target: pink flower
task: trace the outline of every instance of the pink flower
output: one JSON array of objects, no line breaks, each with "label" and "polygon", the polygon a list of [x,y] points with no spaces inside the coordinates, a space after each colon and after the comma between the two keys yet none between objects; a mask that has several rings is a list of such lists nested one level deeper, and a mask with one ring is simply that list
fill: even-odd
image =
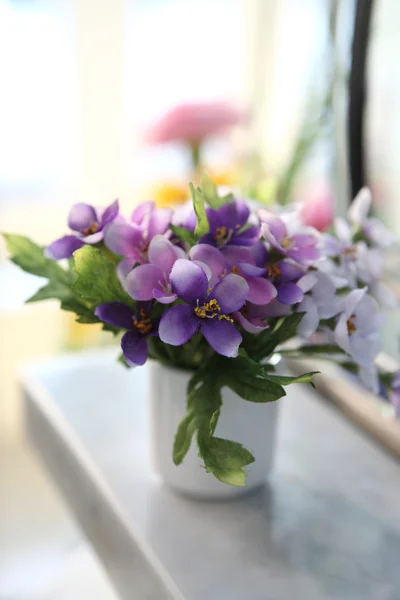
[{"label": "pink flower", "polygon": [[308,226],[311,226],[320,231],[325,231],[333,224],[334,214],[333,207],[334,203],[332,194],[329,188],[325,187],[316,191],[304,201],[301,210],[301,217],[304,224]]},{"label": "pink flower", "polygon": [[158,144],[175,141],[200,142],[206,138],[218,134],[244,120],[244,114],[229,104],[221,101],[214,102],[194,103],[185,103],[177,105],[168,111],[157,120],[150,128],[147,132],[146,139],[150,144]]}]

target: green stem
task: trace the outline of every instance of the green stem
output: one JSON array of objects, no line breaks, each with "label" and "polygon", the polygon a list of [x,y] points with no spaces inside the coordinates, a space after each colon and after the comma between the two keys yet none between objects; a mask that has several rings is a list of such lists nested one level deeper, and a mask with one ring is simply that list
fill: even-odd
[{"label": "green stem", "polygon": [[191,164],[193,172],[195,172],[199,170],[201,166],[201,143],[196,141],[191,141],[193,142],[189,142],[189,146],[191,157]]}]

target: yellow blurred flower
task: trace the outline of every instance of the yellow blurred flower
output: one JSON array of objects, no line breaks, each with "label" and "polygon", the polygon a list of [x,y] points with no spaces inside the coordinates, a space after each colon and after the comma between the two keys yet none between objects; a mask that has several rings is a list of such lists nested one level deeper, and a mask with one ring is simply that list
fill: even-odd
[{"label": "yellow blurred flower", "polygon": [[183,203],[189,199],[189,189],[187,184],[171,182],[165,182],[155,186],[151,189],[150,196],[155,202],[157,207],[162,208],[168,207]]}]

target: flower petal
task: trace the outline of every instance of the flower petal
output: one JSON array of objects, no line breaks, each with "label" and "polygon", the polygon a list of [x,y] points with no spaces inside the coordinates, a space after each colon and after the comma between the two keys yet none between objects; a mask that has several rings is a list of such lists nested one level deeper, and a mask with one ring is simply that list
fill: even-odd
[{"label": "flower petal", "polygon": [[272,212],[265,209],[261,209],[258,214],[261,222],[267,225],[269,231],[275,239],[275,240],[279,240],[283,237],[287,235],[287,229],[285,224],[283,220]]},{"label": "flower petal", "polygon": [[[231,268],[239,263],[253,264],[254,265],[256,264],[255,259],[253,255],[252,248],[240,246],[235,246],[229,245],[222,248],[221,252],[225,260]],[[265,263],[261,263],[262,265]]]},{"label": "flower petal", "polygon": [[195,304],[197,300],[203,300],[207,294],[208,282],[207,276],[203,269],[198,265],[191,261],[186,259],[179,259],[175,262],[170,275],[170,279],[173,291],[178,294],[179,297],[191,304]]},{"label": "flower petal", "polygon": [[192,306],[184,305],[177,305],[165,312],[161,319],[159,326],[159,336],[162,342],[176,346],[184,345],[196,332],[199,324],[199,319],[195,316],[194,311]]},{"label": "flower petal", "polygon": [[263,305],[267,304],[277,296],[277,291],[275,287],[269,280],[259,277],[248,277],[247,280],[249,288],[248,301],[254,304],[259,305]]},{"label": "flower petal", "polygon": [[155,235],[160,234],[164,234],[168,228],[171,222],[172,214],[172,210],[168,209],[155,209],[150,216],[148,230],[148,239],[151,240]]},{"label": "flower petal", "polygon": [[121,340],[121,346],[124,357],[128,365],[132,367],[141,366],[146,362],[148,349],[146,339],[134,332],[129,331],[124,334]]},{"label": "flower petal", "polygon": [[142,265],[135,268],[129,273],[126,279],[125,287],[130,296],[136,300],[142,300],[140,301],[151,300],[153,297],[153,291],[155,287],[161,289],[161,283],[164,278],[163,274],[158,267],[153,266],[155,265],[145,264],[147,265]]},{"label": "flower petal", "polygon": [[57,260],[68,258],[72,256],[75,251],[83,246],[84,242],[74,235],[67,235],[55,241],[51,244],[45,249],[45,256],[50,259]]},{"label": "flower petal", "polygon": [[284,261],[280,261],[277,266],[279,267],[280,273],[280,280],[285,282],[297,280],[304,275],[304,269],[299,265],[286,260]]},{"label": "flower petal", "polygon": [[221,252],[216,248],[208,244],[197,244],[190,249],[189,254],[190,258],[195,261],[199,261],[205,264],[209,267],[211,271],[213,276],[218,276],[225,272],[225,259]]},{"label": "flower petal", "polygon": [[131,218],[131,222],[136,225],[143,226],[147,227],[149,219],[151,214],[155,208],[155,204],[153,201],[141,202],[137,207],[136,207],[132,213]]},{"label": "flower petal", "polygon": [[113,201],[108,207],[106,207],[101,216],[101,224],[103,227],[107,224],[114,220],[117,216],[119,211],[119,204],[118,200]]},{"label": "flower petal", "polygon": [[354,199],[348,211],[348,216],[350,221],[355,224],[362,225],[366,219],[370,210],[372,202],[372,197],[371,192],[368,187],[363,187],[358,193]]},{"label": "flower petal", "polygon": [[263,322],[261,319],[247,319],[240,311],[236,311],[238,312],[233,313],[233,316],[238,323],[242,326],[244,330],[250,333],[255,334],[259,333],[269,326],[268,324]]},{"label": "flower petal", "polygon": [[304,295],[301,289],[295,284],[291,282],[281,284],[277,285],[278,294],[277,297],[278,301],[284,304],[294,304],[300,302],[303,298]]},{"label": "flower petal", "polygon": [[114,327],[128,329],[132,329],[133,317],[133,311],[125,304],[117,302],[111,302],[99,305],[95,310],[95,315],[102,321]]},{"label": "flower petal", "polygon": [[127,258],[136,257],[139,245],[142,240],[142,233],[139,228],[125,223],[113,222],[106,228],[104,240],[105,244],[110,250],[116,254]]},{"label": "flower petal", "polygon": [[104,237],[104,233],[103,231],[99,231],[97,232],[89,235],[82,238],[86,244],[90,244],[92,245],[96,244],[101,241]]},{"label": "flower petal", "polygon": [[83,203],[78,203],[73,205],[70,211],[68,218],[68,224],[71,229],[80,232],[90,227],[92,224],[97,222],[97,215],[95,209],[91,206],[87,204]]},{"label": "flower petal", "polygon": [[216,299],[221,309],[222,313],[229,314],[239,310],[245,302],[249,293],[249,286],[245,279],[235,274],[229,274],[216,284],[211,293],[209,299]]},{"label": "flower petal", "polygon": [[234,324],[224,319],[220,320],[216,318],[213,319],[207,319],[201,323],[201,331],[212,348],[218,353],[227,357],[234,358],[238,356],[238,350],[243,337],[236,328]]},{"label": "flower petal", "polygon": [[319,323],[319,316],[317,307],[315,303],[311,297],[306,296],[301,303],[297,306],[297,311],[301,313],[305,313],[302,319],[297,328],[297,335],[298,335],[306,339],[308,339],[314,334],[318,327]]},{"label": "flower petal", "polygon": [[173,265],[177,259],[177,255],[175,248],[171,242],[161,235],[156,235],[151,241],[148,250],[148,257],[150,264],[151,264],[159,268],[162,273],[169,275]]},{"label": "flower petal", "polygon": [[156,300],[162,304],[169,304],[173,302],[178,298],[177,294],[162,291],[161,289],[155,288],[153,290],[153,296]]},{"label": "flower petal", "polygon": [[267,272],[265,268],[258,267],[254,265],[246,263],[239,263],[238,266],[240,269],[241,274],[243,274],[243,276],[256,277],[260,277],[266,274],[266,272]]},{"label": "flower petal", "polygon": [[122,285],[125,286],[125,282],[126,278],[128,275],[132,270],[137,261],[134,259],[124,259],[119,262],[119,263],[116,270],[117,272],[117,276]]}]

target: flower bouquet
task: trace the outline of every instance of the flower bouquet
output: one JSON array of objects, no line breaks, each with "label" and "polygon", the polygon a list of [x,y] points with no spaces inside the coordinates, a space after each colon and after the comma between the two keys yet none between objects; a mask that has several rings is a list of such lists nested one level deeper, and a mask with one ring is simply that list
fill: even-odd
[{"label": "flower bouquet", "polygon": [[[255,405],[273,403],[285,395],[285,387],[293,383],[312,383],[314,371],[295,377],[276,372],[276,354],[303,357],[322,357],[337,361],[358,375],[369,388],[376,392],[381,384],[389,394],[399,387],[399,374],[378,373],[374,360],[379,350],[379,330],[383,308],[388,304],[389,294],[381,284],[381,247],[390,241],[390,236],[381,223],[368,216],[371,198],[368,190],[362,190],[350,208],[349,221],[337,220],[331,233],[323,233],[302,224],[298,209],[266,210],[252,201],[221,194],[209,178],[203,176],[200,188],[190,184],[191,201],[174,210],[156,209],[151,201],[139,205],[128,220],[120,215],[117,200],[103,211],[82,203],[72,206],[67,223],[72,232],[43,249],[22,235],[4,235],[12,261],[26,271],[49,280],[28,302],[55,298],[61,301],[61,309],[74,312],[79,323],[103,323],[104,329],[122,335],[120,362],[129,367],[141,366],[149,358],[173,372],[184,375],[187,386],[186,411],[177,429],[168,457],[169,463],[182,464],[195,437],[202,476],[208,473],[227,485],[245,486],[247,467],[257,458],[236,439],[224,439],[218,435],[220,418],[229,407],[222,406],[227,390],[240,397],[243,415]],[[158,391],[168,386],[168,378],[158,380]],[[249,424],[250,447],[254,432]],[[240,440],[241,421],[236,422]],[[163,411],[166,421],[174,418]]]}]

